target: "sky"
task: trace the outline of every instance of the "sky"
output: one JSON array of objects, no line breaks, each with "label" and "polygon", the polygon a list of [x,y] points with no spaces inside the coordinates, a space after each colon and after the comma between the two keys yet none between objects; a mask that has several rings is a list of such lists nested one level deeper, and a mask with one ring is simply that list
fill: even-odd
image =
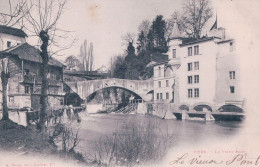
[{"label": "sky", "polygon": [[[77,40],[72,47],[59,53],[61,56],[55,57],[60,60],[64,60],[68,55],[79,55],[80,45],[86,40],[93,43],[94,47],[94,69],[98,68],[103,65],[108,66],[110,58],[116,55],[125,53],[124,52],[127,47],[122,45],[122,36],[128,32],[137,34],[138,25],[145,19],[149,19],[151,21],[158,15],[163,15],[166,20],[172,15],[175,10],[181,10],[183,0],[67,0],[64,12],[61,17],[57,26],[65,30],[71,31],[70,36]],[[215,20],[215,15],[217,12],[218,18],[218,25],[226,28],[228,33],[229,29],[231,33],[237,32],[232,30],[236,27],[233,25],[239,25],[243,20],[246,25],[247,19],[258,19],[257,14],[249,16],[250,10],[258,7],[255,5],[260,3],[248,3],[248,1],[238,0],[211,0],[211,5],[213,9],[214,16],[209,21],[206,28],[210,28],[213,24]],[[2,11],[7,9],[7,5],[8,0],[0,0],[0,10]],[[27,41],[31,44],[37,43],[34,38],[29,37]],[[70,42],[72,40],[67,38],[66,42]],[[64,44],[64,39],[59,42]],[[253,0],[249,2],[257,2]]]},{"label": "sky", "polygon": [[164,0],[164,1],[145,0],[141,1],[131,0],[90,0],[86,1],[80,0],[73,1],[69,0],[65,11],[60,23],[64,28],[75,32],[74,34],[78,40],[75,46],[63,53],[67,55],[78,55],[80,46],[86,38],[88,42],[93,42],[94,48],[94,66],[97,68],[103,65],[108,66],[109,58],[123,53],[127,46],[122,46],[122,36],[128,32],[137,33],[138,25],[145,19],[153,20],[157,14],[161,14],[168,18],[170,17],[174,10],[180,8],[181,4],[181,1]]}]

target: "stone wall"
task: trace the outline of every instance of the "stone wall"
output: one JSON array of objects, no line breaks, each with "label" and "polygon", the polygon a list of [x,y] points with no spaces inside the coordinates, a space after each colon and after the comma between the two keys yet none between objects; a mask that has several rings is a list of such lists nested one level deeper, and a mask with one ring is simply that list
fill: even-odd
[{"label": "stone wall", "polygon": [[142,103],[139,103],[137,109],[137,113],[140,114],[147,114],[152,115],[165,119],[175,119],[175,117],[172,113],[172,111],[176,110],[176,106],[171,103],[167,103],[161,102],[155,103],[146,102]]}]

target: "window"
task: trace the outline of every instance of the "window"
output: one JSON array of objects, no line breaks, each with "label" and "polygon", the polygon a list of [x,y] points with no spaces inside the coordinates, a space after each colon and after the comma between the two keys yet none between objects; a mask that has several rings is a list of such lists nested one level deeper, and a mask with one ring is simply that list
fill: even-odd
[{"label": "window", "polygon": [[188,56],[192,56],[192,47],[188,47]]},{"label": "window", "polygon": [[14,96],[9,96],[9,102],[14,102]]},{"label": "window", "polygon": [[188,76],[188,84],[192,84],[192,76]]},{"label": "window", "polygon": [[29,86],[25,86],[25,94],[28,94],[30,89],[30,87]]},{"label": "window", "polygon": [[199,55],[199,45],[195,46],[194,47],[194,55]]},{"label": "window", "polygon": [[158,87],[161,87],[161,81],[158,81]]},{"label": "window", "polygon": [[50,79],[56,79],[56,75],[52,73],[50,73]]},{"label": "window", "polygon": [[195,88],[194,91],[194,95],[195,99],[197,97],[199,97],[199,88]]},{"label": "window", "polygon": [[230,79],[235,79],[235,71],[230,71],[229,74]]},{"label": "window", "polygon": [[157,99],[159,99],[159,93],[157,93]]},{"label": "window", "polygon": [[166,87],[169,87],[169,80],[166,80]]},{"label": "window", "polygon": [[199,75],[195,75],[194,78],[194,83],[199,83]]},{"label": "window", "polygon": [[62,99],[64,98],[60,99],[60,105],[64,105],[64,100]]},{"label": "window", "polygon": [[160,99],[163,99],[163,95],[164,94],[160,93]]},{"label": "window", "polygon": [[173,58],[176,58],[176,49],[173,49],[172,52]]},{"label": "window", "polygon": [[192,89],[188,89],[188,98],[192,98]]},{"label": "window", "polygon": [[174,92],[172,92],[172,101],[174,104]]},{"label": "window", "polygon": [[7,48],[10,48],[11,46],[11,42],[9,41],[7,41]]},{"label": "window", "polygon": [[192,71],[192,63],[188,63],[188,71]]},{"label": "window", "polygon": [[230,42],[230,52],[234,51],[233,50],[233,42]]},{"label": "window", "polygon": [[195,70],[199,70],[199,62],[194,62],[194,68]]},{"label": "window", "polygon": [[234,86],[230,86],[230,93],[235,93],[235,87]]},{"label": "window", "polygon": [[159,69],[159,77],[161,77],[161,67],[157,68]]},{"label": "window", "polygon": [[166,99],[169,99],[169,93],[167,91],[166,95]]}]

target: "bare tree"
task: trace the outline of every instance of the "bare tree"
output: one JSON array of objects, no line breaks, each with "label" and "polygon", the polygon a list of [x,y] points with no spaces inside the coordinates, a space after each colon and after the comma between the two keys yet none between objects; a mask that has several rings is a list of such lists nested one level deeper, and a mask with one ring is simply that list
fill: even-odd
[{"label": "bare tree", "polygon": [[90,43],[89,50],[89,55],[88,53],[89,61],[89,71],[92,71],[93,70],[93,66],[94,58],[93,51],[94,47],[93,49],[93,43]]},{"label": "bare tree", "polygon": [[[44,1],[38,0],[36,1],[27,1],[25,5],[24,16],[26,23],[25,28],[35,36],[39,37],[40,47],[40,55],[42,59],[40,70],[41,75],[42,79],[41,93],[40,102],[41,107],[40,108],[40,117],[39,124],[38,128],[42,130],[45,129],[46,115],[48,91],[48,81],[47,77],[48,71],[48,63],[51,56],[55,53],[51,54],[51,45],[58,46],[57,38],[60,37],[59,32],[66,32],[58,28],[57,24],[64,10],[64,7],[67,1],[63,0],[48,0]],[[66,49],[65,47],[60,50]]]},{"label": "bare tree", "polygon": [[[13,3],[9,0],[8,3],[9,7],[9,11],[7,11],[7,13],[0,12],[0,24],[7,26],[13,26],[17,24],[21,21],[24,16],[25,15],[23,14],[28,12],[24,10],[25,2],[26,1],[18,1],[17,0],[16,5],[13,6]],[[2,120],[9,120],[9,116],[7,102],[7,89],[8,81],[12,72],[10,72],[8,68],[9,64],[9,60],[8,55],[5,54],[7,53],[3,53],[1,54],[0,67],[1,75],[2,95],[2,100],[3,113]]]},{"label": "bare tree", "polygon": [[187,0],[183,5],[183,17],[182,15],[183,25],[184,29],[187,35],[194,38],[199,38],[201,37],[201,33],[204,27],[206,22],[212,17],[213,13],[208,0]]},{"label": "bare tree", "polygon": [[145,21],[144,19],[138,27],[139,34],[138,35],[137,44],[138,44],[137,48],[138,52],[142,50],[145,50],[147,47],[148,43],[148,39],[147,35],[148,35],[150,29],[151,23],[150,21],[146,19]]},{"label": "bare tree", "polygon": [[138,27],[138,31],[141,32],[142,30],[144,34],[146,37],[149,32],[150,26],[151,26],[151,22],[148,20],[146,19],[142,21]]},{"label": "bare tree", "polygon": [[10,75],[8,69],[8,65],[9,61],[8,57],[6,57],[2,59],[1,60],[0,64],[1,68],[1,78],[2,84],[1,82],[2,86],[2,97],[3,103],[2,101],[3,111],[3,115],[2,120],[8,120],[9,118],[7,103],[7,88],[8,80],[10,77]]},{"label": "bare tree", "polygon": [[94,59],[93,50],[93,43],[91,42],[88,48],[87,40],[84,40],[84,41],[80,48],[80,54],[79,56],[83,66],[83,69],[81,70],[88,71],[92,71],[93,69],[93,63]]},{"label": "bare tree", "polygon": [[13,26],[20,22],[24,16],[24,9],[23,11],[26,2],[22,0],[16,1],[15,4],[9,0],[8,1],[9,11],[5,12],[7,13],[1,12],[0,13],[0,24],[8,26]]},{"label": "bare tree", "polygon": [[134,44],[136,35],[133,33],[127,32],[129,33],[127,33],[121,37],[123,41],[122,40],[122,45],[129,46],[127,45],[131,42],[133,44]]},{"label": "bare tree", "polygon": [[83,65],[83,69],[81,70],[87,71],[89,62],[88,61],[88,53],[87,40],[84,40],[83,44],[80,46],[80,54],[79,56]]}]

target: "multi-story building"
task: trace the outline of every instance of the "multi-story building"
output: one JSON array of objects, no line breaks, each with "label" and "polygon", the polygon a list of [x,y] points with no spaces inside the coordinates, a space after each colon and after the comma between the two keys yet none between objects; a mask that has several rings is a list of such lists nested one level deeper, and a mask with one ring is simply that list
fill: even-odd
[{"label": "multi-story building", "polygon": [[[155,101],[162,100],[170,101],[179,104],[186,104],[189,106],[204,105],[216,109],[224,105],[234,105],[241,107],[243,100],[240,94],[240,84],[239,69],[235,46],[235,40],[227,37],[224,28],[220,28],[212,27],[208,36],[197,39],[182,38],[178,31],[173,33],[174,35],[169,43],[169,47],[168,56],[169,60],[165,62],[154,64],[154,91]],[[177,24],[173,27],[177,30]]]},{"label": "multi-story building", "polygon": [[[41,61],[40,52],[36,47],[32,46],[27,43],[25,37],[28,37],[22,30],[9,27],[4,27],[4,31],[2,31],[4,26],[0,26],[0,38],[2,42],[0,46],[1,49],[5,49],[1,52],[7,55],[8,61],[8,70],[10,74],[10,77],[8,81],[8,86],[7,90],[8,94],[8,108],[14,108],[31,107],[37,110],[40,106],[41,80],[40,69]],[[63,85],[63,69],[65,66],[61,63],[53,58],[49,58],[48,81],[49,84],[48,89],[48,107],[54,108],[63,105],[64,100]],[[4,58],[2,55],[0,58]]]}]

